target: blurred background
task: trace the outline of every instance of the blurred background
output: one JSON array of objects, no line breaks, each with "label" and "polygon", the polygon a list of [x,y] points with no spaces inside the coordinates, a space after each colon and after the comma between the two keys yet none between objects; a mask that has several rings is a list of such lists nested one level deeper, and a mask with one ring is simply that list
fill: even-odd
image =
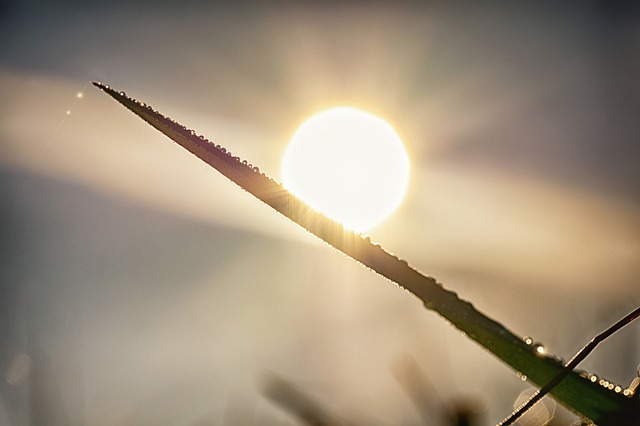
[{"label": "blurred background", "polygon": [[[494,424],[510,413],[517,398],[533,386],[422,306],[415,298],[321,243],[252,198],[89,84],[98,79],[143,101],[252,162],[279,180],[280,160],[289,137],[304,118],[324,108],[347,104],[378,114],[392,123],[410,151],[412,174],[406,201],[388,221],[369,232],[374,239],[520,335],[529,335],[566,359],[602,330],[640,304],[640,240],[640,7],[624,1],[548,2],[334,2],[182,1],[82,1],[4,0],[0,2],[0,369],[0,425],[175,425],[298,424],[295,417],[265,396],[264,386],[281,377],[337,417],[360,425],[447,424],[445,410],[462,406],[482,424]],[[635,377],[640,355],[640,330],[635,323],[606,342],[582,366],[625,387]],[[413,405],[408,377],[420,377],[429,407],[426,414]],[[551,424],[570,424],[574,416],[557,407]],[[544,425],[545,415],[522,424]]]}]

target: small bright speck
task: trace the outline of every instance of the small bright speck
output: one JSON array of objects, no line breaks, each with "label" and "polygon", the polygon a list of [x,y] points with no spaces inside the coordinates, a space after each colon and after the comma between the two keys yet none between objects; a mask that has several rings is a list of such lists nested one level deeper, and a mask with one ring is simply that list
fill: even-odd
[{"label": "small bright speck", "polygon": [[364,111],[348,107],[340,107],[318,113],[302,123],[291,139],[282,160],[282,174],[285,187],[312,207],[357,232],[365,231],[379,224],[398,208],[405,195],[409,179],[409,158],[402,141],[392,126],[381,118]]},{"label": "small bright speck", "polygon": [[71,114],[71,110],[67,110],[66,113],[66,115],[70,115]]},{"label": "small bright speck", "polygon": [[79,92],[76,94],[76,98],[80,99],[84,97],[84,96],[83,92]]},{"label": "small bright speck", "polygon": [[538,346],[536,349],[537,353],[541,354],[545,353],[546,350],[545,349],[543,346]]}]

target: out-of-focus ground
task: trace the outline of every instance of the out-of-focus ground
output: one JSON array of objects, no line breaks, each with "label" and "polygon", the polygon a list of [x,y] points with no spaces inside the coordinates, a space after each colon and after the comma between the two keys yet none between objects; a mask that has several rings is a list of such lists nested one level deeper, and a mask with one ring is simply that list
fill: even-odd
[{"label": "out-of-focus ground", "polygon": [[[405,203],[387,222],[370,232],[372,238],[518,333],[532,336],[558,355],[568,358],[597,333],[639,304],[640,248],[640,119],[640,10],[621,2],[514,5],[504,2],[393,3],[332,2],[323,6],[291,1],[273,7],[245,0],[230,6],[220,2],[43,2],[31,1],[0,2],[0,224],[2,231],[0,269],[0,424],[293,424],[293,418],[269,402],[260,392],[261,378],[276,371],[337,413],[360,424],[420,424],[420,416],[393,375],[400,359],[412,356],[434,387],[434,406],[473,399],[487,425],[502,419],[529,384],[402,291],[319,242],[250,197],[88,84],[97,79],[126,92],[223,145],[279,179],[279,162],[289,136],[300,122],[320,108],[348,104],[386,117],[402,135],[412,158],[412,180]],[[640,359],[639,328],[634,324],[597,349],[582,367],[623,385],[630,383]],[[558,425],[572,417],[557,409]]]}]

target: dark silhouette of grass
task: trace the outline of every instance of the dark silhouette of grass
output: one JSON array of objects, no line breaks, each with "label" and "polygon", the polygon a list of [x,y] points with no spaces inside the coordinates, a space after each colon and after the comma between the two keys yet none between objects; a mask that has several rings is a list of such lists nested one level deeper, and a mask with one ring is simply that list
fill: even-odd
[{"label": "dark silhouette of grass", "polygon": [[477,426],[481,425],[480,412],[474,405],[478,405],[474,400],[462,399],[452,404],[447,404],[440,397],[436,388],[416,361],[410,357],[405,357],[391,369],[394,375],[420,414],[425,425],[431,425],[435,419],[441,419],[444,424],[456,426]]},{"label": "dark silhouette of grass", "polygon": [[[118,92],[103,84],[95,82],[93,84],[104,91],[155,128],[211,166],[252,195],[342,252],[381,275],[396,283],[419,298],[425,307],[438,313],[467,336],[481,345],[540,387],[557,380],[548,389],[560,402],[602,426],[628,424],[630,418],[635,425],[640,415],[640,398],[628,392],[616,392],[598,381],[593,382],[587,373],[578,373],[563,365],[559,358],[547,352],[533,342],[523,340],[501,324],[479,311],[470,303],[459,298],[456,293],[446,289],[433,278],[422,274],[397,257],[390,254],[366,237],[345,229],[342,225],[311,209],[305,203],[288,192],[282,185],[260,172],[258,168],[229,153],[224,147],[215,144],[184,126],[166,117],[145,104],[127,96],[124,92]],[[298,393],[284,393],[301,402],[308,407],[315,407]]]},{"label": "dark silhouette of grass", "polygon": [[348,426],[351,424],[344,420],[340,419],[319,403],[299,389],[287,380],[273,373],[264,381],[263,391],[266,396],[305,423],[310,426]]}]

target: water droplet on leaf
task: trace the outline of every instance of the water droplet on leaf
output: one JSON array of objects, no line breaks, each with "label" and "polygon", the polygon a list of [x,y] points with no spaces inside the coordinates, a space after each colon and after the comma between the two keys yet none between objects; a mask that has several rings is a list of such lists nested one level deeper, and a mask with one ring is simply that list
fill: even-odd
[{"label": "water droplet on leaf", "polygon": [[546,349],[543,344],[539,343],[535,343],[531,346],[533,346],[534,352],[538,355],[542,355],[546,354]]}]

